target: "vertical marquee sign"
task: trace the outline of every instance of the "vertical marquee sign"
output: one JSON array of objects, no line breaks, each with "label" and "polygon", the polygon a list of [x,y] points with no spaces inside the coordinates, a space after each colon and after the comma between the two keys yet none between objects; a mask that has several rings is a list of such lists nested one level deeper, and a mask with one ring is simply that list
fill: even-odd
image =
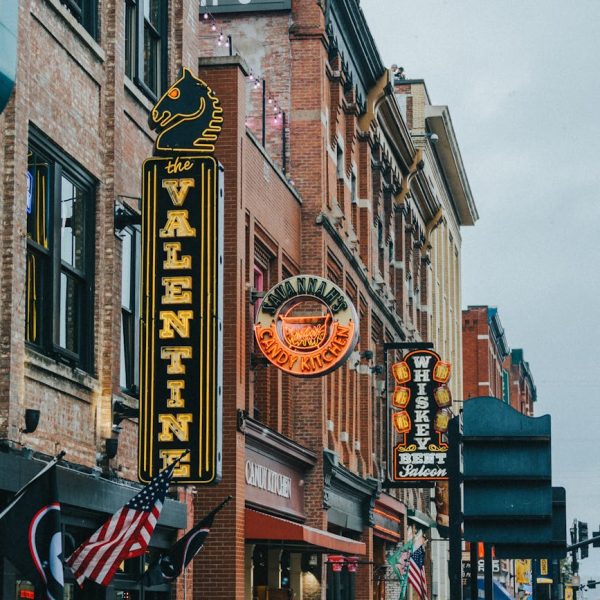
[{"label": "vertical marquee sign", "polygon": [[147,482],[160,470],[189,450],[174,471],[174,479],[179,483],[209,484],[219,482],[221,475],[222,348],[223,226],[223,202],[222,169],[212,154],[223,119],[219,101],[209,87],[185,68],[182,74],[156,104],[149,119],[150,127],[158,132],[153,157],[146,160],[143,167],[142,252],[142,306],[140,360],[139,479]]},{"label": "vertical marquee sign", "polygon": [[446,463],[448,446],[446,435],[451,415],[452,398],[447,384],[451,373],[451,363],[443,362],[437,354],[430,350],[416,350],[407,354],[402,361],[392,365],[392,374],[395,385],[391,391],[389,417],[391,421],[389,429],[391,433],[391,459],[390,478],[393,483],[416,487],[420,485],[428,486],[437,481],[448,480],[448,471]]}]

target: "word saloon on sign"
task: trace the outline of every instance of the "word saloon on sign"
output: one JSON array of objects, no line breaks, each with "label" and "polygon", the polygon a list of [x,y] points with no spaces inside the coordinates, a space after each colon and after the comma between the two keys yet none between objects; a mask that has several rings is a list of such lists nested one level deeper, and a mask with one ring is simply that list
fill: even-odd
[{"label": "word saloon on sign", "polygon": [[147,204],[143,222],[143,302],[140,428],[140,479],[146,481],[189,448],[191,453],[182,459],[173,476],[180,482],[214,482],[218,477],[217,460],[220,394],[219,355],[215,350],[222,334],[218,303],[222,252],[217,236],[219,229],[219,169],[212,157],[150,158],[144,163],[144,197]]},{"label": "word saloon on sign", "polygon": [[446,384],[450,377],[450,364],[442,361],[436,353],[429,350],[418,350],[408,353],[403,361],[392,365],[392,374],[396,385],[392,392],[390,406],[392,457],[393,455],[391,481],[412,485],[448,479],[446,462],[448,446],[446,437],[449,421],[452,415],[450,408],[452,400],[449,389]]},{"label": "word saloon on sign", "polygon": [[255,324],[255,338],[262,352],[271,363],[287,373],[302,377],[312,377],[326,374],[343,364],[356,345],[358,334],[358,321],[356,311],[349,297],[332,282],[317,276],[295,276],[282,281],[266,293],[258,311]]}]

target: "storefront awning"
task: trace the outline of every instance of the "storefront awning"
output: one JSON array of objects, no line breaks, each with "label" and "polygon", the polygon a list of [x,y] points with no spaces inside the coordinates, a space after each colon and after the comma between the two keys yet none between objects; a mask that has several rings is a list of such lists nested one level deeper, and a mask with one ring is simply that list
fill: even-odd
[{"label": "storefront awning", "polygon": [[345,554],[362,555],[366,553],[366,544],[305,525],[269,515],[246,508],[245,515],[245,536],[247,540],[262,541],[282,542],[286,545],[305,545],[307,551],[321,550],[327,552],[337,552]]},{"label": "storefront awning", "polygon": [[[514,600],[507,590],[499,583],[495,580],[493,580],[493,600]],[[478,589],[482,592],[484,589],[484,578],[478,578]]]},{"label": "storefront awning", "polygon": [[433,528],[436,526],[436,522],[428,515],[418,510],[409,508],[408,511],[408,520],[422,527],[427,528]]}]

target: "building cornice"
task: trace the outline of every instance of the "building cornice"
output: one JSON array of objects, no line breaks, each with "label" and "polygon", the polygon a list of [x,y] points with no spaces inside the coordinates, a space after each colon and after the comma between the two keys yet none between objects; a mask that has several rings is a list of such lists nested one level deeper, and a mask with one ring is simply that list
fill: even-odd
[{"label": "building cornice", "polygon": [[479,217],[455,134],[448,108],[444,106],[437,106],[425,105],[425,119],[429,132],[436,135],[438,139],[434,146],[434,151],[447,183],[451,200],[455,206],[460,225],[474,225]]}]

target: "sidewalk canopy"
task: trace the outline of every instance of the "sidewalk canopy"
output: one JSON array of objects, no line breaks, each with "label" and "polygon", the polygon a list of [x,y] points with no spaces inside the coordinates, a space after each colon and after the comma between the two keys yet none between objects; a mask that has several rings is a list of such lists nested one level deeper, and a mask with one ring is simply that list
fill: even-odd
[{"label": "sidewalk canopy", "polygon": [[246,508],[245,513],[245,536],[247,540],[283,543],[287,546],[304,546],[305,550],[310,551],[338,552],[344,554],[363,555],[367,552],[365,543],[357,541],[285,519],[276,517]]},{"label": "sidewalk canopy", "polygon": [[[493,580],[493,600],[514,600],[514,599],[503,586],[495,580]],[[484,589],[484,578],[478,578],[478,588],[480,591],[479,597],[482,597],[482,593]]]}]

